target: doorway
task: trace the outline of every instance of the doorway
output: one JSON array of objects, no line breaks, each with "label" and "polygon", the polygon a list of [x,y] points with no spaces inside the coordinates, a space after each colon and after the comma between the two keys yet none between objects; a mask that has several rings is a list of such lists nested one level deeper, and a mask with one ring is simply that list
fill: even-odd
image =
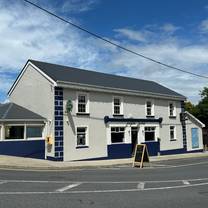
[{"label": "doorway", "polygon": [[136,146],[138,143],[138,127],[131,127],[131,136],[132,150],[132,157],[134,155],[134,151]]}]

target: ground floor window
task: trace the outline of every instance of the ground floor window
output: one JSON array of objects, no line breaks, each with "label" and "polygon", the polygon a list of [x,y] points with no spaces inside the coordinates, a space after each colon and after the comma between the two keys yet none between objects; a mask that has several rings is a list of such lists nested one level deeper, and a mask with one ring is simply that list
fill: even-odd
[{"label": "ground floor window", "polygon": [[155,141],[155,127],[145,127],[145,141]]},{"label": "ground floor window", "polygon": [[42,133],[43,129],[41,126],[27,126],[26,129],[26,138],[41,138],[42,137]]},{"label": "ground floor window", "polygon": [[42,136],[43,130],[43,126],[41,125],[29,125],[25,124],[27,125],[6,125],[5,128],[5,140],[25,139],[42,138],[43,134]]},{"label": "ground floor window", "polygon": [[5,129],[5,138],[6,140],[13,139],[24,139],[24,126],[6,126]]},{"label": "ground floor window", "polygon": [[123,127],[111,127],[111,143],[120,143],[124,142],[124,138],[125,128]]},{"label": "ground floor window", "polygon": [[172,141],[176,139],[175,134],[175,126],[170,126],[170,140]]},{"label": "ground floor window", "polygon": [[86,146],[87,144],[87,127],[77,127],[77,146]]}]

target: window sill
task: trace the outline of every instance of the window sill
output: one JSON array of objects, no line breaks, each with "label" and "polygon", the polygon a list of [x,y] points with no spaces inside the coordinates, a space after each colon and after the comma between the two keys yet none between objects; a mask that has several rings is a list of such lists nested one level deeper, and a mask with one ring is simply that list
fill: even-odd
[{"label": "window sill", "polygon": [[124,117],[124,115],[122,114],[113,114],[113,117]]},{"label": "window sill", "polygon": [[169,116],[170,119],[176,119],[176,116]]},{"label": "window sill", "polygon": [[170,141],[172,142],[173,141],[177,141],[177,139],[171,139]]},{"label": "window sill", "polygon": [[89,113],[76,113],[77,116],[89,116],[91,114]]},{"label": "window sill", "polygon": [[146,115],[147,118],[154,118],[156,116],[152,115]]},{"label": "window sill", "polygon": [[80,149],[89,148],[89,146],[77,146],[76,149]]}]

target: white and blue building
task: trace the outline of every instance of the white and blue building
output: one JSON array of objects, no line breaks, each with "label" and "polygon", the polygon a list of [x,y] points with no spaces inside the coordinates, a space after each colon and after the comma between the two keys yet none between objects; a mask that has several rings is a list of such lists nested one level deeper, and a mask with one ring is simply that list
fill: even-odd
[{"label": "white and blue building", "polygon": [[128,158],[132,157],[133,152],[136,144],[144,143],[147,144],[149,154],[153,156],[160,155],[195,152],[203,151],[202,134],[202,129],[204,125],[192,115],[184,111],[184,101],[187,99],[182,95],[155,82],[107,74],[58,65],[32,60],[28,60],[14,83],[8,93],[10,103],[0,105],[0,154],[40,158],[57,161]]}]

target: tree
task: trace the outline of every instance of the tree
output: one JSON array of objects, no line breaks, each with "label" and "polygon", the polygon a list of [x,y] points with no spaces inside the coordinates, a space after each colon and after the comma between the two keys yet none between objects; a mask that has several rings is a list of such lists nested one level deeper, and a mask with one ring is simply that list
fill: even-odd
[{"label": "tree", "polygon": [[186,102],[185,105],[185,110],[191,113],[192,114],[207,126],[208,126],[208,87],[204,87],[204,89],[200,92],[201,98],[201,99],[197,105],[194,105],[190,102]]}]

